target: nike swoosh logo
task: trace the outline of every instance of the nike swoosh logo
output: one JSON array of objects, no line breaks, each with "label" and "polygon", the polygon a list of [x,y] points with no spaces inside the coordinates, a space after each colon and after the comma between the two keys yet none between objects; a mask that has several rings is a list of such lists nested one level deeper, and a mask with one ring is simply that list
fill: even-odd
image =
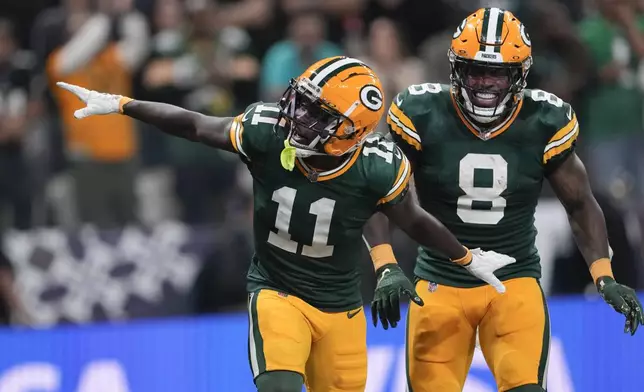
[{"label": "nike swoosh logo", "polygon": [[395,151],[395,155],[397,159],[402,159],[402,155],[400,150],[397,148],[395,148],[394,153]]},{"label": "nike swoosh logo", "polygon": [[347,314],[348,319],[352,319],[354,317],[358,314],[359,314],[362,309],[363,308],[360,308],[354,311],[348,311]]},{"label": "nike swoosh logo", "polygon": [[389,268],[388,268],[384,270],[383,271],[380,276],[380,278],[378,282],[378,283],[384,279],[385,275],[391,272]]},{"label": "nike swoosh logo", "polygon": [[242,122],[244,122],[248,120],[248,115],[251,111],[253,109],[249,109],[249,110],[245,112],[242,118]]},{"label": "nike swoosh logo", "polygon": [[401,97],[398,94],[395,98],[396,104],[399,108],[400,107],[403,101]]}]

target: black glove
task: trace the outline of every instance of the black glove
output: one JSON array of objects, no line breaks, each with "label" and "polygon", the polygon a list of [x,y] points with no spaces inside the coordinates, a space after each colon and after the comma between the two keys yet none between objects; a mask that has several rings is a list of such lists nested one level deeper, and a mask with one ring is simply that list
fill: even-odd
[{"label": "black glove", "polygon": [[597,288],[603,299],[619,313],[623,314],[626,318],[624,332],[634,335],[639,325],[644,325],[644,314],[642,306],[634,290],[627,286],[619,284],[611,277],[605,276],[597,279]]},{"label": "black glove", "polygon": [[387,330],[389,325],[395,328],[400,320],[400,298],[403,294],[409,296],[412,301],[420,306],[424,306],[424,303],[417,293],[413,284],[405,275],[397,263],[392,263],[381,266],[376,272],[377,284],[371,306],[372,320],[375,327],[379,318],[384,329]]}]

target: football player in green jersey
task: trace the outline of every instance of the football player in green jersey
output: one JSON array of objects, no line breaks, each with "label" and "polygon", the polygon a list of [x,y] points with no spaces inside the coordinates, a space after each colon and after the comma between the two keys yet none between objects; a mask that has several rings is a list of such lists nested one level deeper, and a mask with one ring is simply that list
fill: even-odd
[{"label": "football player in green jersey", "polygon": [[[463,21],[453,36],[449,57],[452,68],[450,86],[435,84],[413,85],[395,97],[387,116],[392,136],[409,158],[415,171],[414,180],[421,206],[440,220],[469,248],[495,249],[518,260],[495,273],[506,285],[507,293],[501,297],[474,277],[457,268],[435,249],[420,247],[415,270],[417,291],[425,303],[423,308],[411,303],[408,316],[407,337],[409,391],[454,392],[462,391],[472,359],[478,330],[481,349],[495,377],[499,391],[545,392],[550,333],[547,307],[539,284],[540,272],[539,256],[535,246],[534,214],[544,179],[549,181],[568,213],[575,238],[599,291],[608,304],[626,317],[625,331],[633,334],[644,321],[642,307],[633,290],[615,282],[610,268],[609,249],[603,214],[590,191],[584,166],[575,153],[575,142],[580,129],[573,109],[556,96],[543,91],[526,89],[526,78],[532,62],[530,40],[522,23],[510,12],[497,8],[479,9]],[[388,242],[386,218],[376,214],[365,233],[372,245]]]},{"label": "football player in green jersey", "polygon": [[[210,117],[165,104],[133,100],[122,96],[100,93],[64,83],[57,84],[77,95],[87,105],[73,113],[77,119],[100,114],[121,113],[157,126],[164,132],[239,154],[253,176],[255,253],[248,273],[249,307],[249,357],[254,380],[260,392],[300,392],[304,381],[310,391],[363,391],[366,383],[366,323],[360,293],[359,261],[363,244],[363,226],[376,211],[381,211],[422,244],[436,249],[465,270],[503,290],[493,271],[515,261],[507,256],[464,248],[446,228],[417,205],[407,192],[411,169],[409,161],[393,143],[371,135],[384,112],[384,99],[379,79],[368,66],[353,58],[335,57],[317,62],[290,84],[279,103],[257,103],[250,105],[244,113],[234,118]],[[373,308],[385,327],[400,321],[399,296],[407,295],[420,306],[422,301],[396,263],[390,245],[379,245],[370,249],[378,280]]]}]

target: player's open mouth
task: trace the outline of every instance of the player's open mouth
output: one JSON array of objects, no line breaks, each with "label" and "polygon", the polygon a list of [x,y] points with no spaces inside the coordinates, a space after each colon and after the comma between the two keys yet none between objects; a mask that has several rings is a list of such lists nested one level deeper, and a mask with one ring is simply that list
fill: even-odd
[{"label": "player's open mouth", "polygon": [[474,92],[473,97],[473,102],[476,106],[487,107],[492,107],[496,106],[498,99],[498,93],[482,92]]}]

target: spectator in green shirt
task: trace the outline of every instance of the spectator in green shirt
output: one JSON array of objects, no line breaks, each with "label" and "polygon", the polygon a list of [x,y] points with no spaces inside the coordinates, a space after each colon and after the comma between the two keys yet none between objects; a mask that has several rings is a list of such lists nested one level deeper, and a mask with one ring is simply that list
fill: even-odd
[{"label": "spectator in green shirt", "polygon": [[644,17],[638,15],[635,0],[597,0],[598,13],[583,20],[580,25],[580,34],[587,46],[597,71],[596,84],[586,92],[584,99],[583,144],[586,148],[588,156],[585,162],[594,185],[601,191],[607,191],[620,198],[626,196],[630,184],[634,200],[640,200],[644,192],[644,141],[643,118],[644,101],[642,91],[644,84],[644,33]]}]

